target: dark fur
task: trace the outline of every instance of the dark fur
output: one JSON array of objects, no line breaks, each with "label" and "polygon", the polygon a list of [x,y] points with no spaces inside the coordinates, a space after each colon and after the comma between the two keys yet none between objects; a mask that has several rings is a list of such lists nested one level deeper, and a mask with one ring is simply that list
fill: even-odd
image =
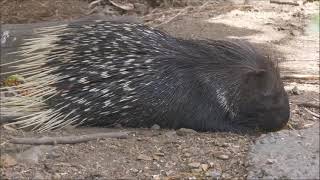
[{"label": "dark fur", "polygon": [[64,114],[69,114],[67,118],[77,117],[79,122],[85,125],[108,126],[116,124],[132,127],[149,127],[156,123],[163,128],[189,128],[201,131],[238,131],[259,129],[269,131],[279,130],[286,124],[289,118],[289,105],[287,96],[277,70],[269,59],[258,52],[250,44],[239,41],[224,41],[220,40],[202,41],[185,40],[174,38],[166,34],[141,25],[122,23],[98,22],[79,26],[75,24],[69,26],[56,43],[57,47],[48,54],[48,63],[45,67],[59,67],[52,73],[64,78],[54,85],[60,93],[48,102],[53,109]]}]

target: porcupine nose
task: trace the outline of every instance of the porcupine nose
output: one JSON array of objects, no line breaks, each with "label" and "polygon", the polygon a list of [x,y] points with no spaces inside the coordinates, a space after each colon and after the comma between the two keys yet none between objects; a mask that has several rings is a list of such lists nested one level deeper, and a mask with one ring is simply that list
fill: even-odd
[{"label": "porcupine nose", "polygon": [[288,122],[290,117],[290,115],[289,104],[288,106],[276,107],[269,111],[269,113],[266,113],[265,117],[261,118],[265,121],[264,122],[260,122],[260,126],[259,128],[265,131],[269,132],[281,130]]}]

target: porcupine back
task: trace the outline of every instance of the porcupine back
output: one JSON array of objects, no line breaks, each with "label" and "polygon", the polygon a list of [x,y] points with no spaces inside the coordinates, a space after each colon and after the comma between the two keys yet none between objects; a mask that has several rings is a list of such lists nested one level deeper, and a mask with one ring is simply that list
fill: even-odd
[{"label": "porcupine back", "polygon": [[[19,89],[28,90],[28,98],[24,96],[13,101],[23,101],[25,105],[15,107],[16,111],[28,111],[34,107],[42,107],[35,112],[20,118],[14,124],[21,127],[34,126],[35,130],[44,131],[66,126],[71,124],[82,125],[111,126],[115,124],[132,127],[149,127],[155,124],[168,128],[177,128],[184,127],[202,131],[218,131],[261,128],[270,130],[282,128],[288,119],[288,103],[278,71],[269,60],[258,52],[250,44],[239,41],[223,41],[219,40],[203,41],[184,40],[172,37],[164,33],[139,24],[121,23],[102,21],[93,21],[87,23],[62,25],[53,27],[41,28],[36,32],[39,37],[26,40],[18,53],[22,58],[23,65],[18,65],[15,73],[21,74],[26,80],[25,84],[18,85]],[[6,97],[4,105],[15,104]]]}]

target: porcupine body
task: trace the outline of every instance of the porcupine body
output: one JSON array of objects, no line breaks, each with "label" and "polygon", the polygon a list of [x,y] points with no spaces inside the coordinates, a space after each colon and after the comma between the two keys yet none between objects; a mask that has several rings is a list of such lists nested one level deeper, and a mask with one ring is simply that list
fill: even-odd
[{"label": "porcupine body", "polygon": [[279,130],[286,124],[289,118],[289,107],[288,98],[280,79],[278,70],[268,58],[260,53],[248,43],[240,41],[211,40],[205,41],[179,39],[154,29],[139,24],[102,21],[91,21],[86,23],[63,25],[39,29],[37,33],[39,37],[26,40],[18,53],[24,65],[18,65],[16,73],[23,75],[27,82],[21,85],[21,89],[30,90],[29,97],[37,99],[20,108],[24,110],[40,103],[46,104],[46,108],[19,119],[15,124],[22,126],[33,126],[38,130],[43,131],[62,127],[70,124],[104,126],[111,126],[117,124],[129,127],[148,127],[157,124],[164,128],[189,128],[201,131],[237,131],[259,129],[269,131]]}]

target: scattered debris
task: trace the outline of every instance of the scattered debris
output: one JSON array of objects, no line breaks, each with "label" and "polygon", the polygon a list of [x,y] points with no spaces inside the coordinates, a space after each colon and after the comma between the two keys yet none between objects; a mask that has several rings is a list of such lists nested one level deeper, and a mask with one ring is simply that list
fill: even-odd
[{"label": "scattered debris", "polygon": [[107,133],[101,133],[82,135],[75,136],[55,137],[51,137],[31,138],[13,138],[8,142],[15,144],[20,144],[39,145],[47,145],[66,144],[72,144],[81,143],[93,140],[95,140],[103,138],[119,138],[124,139],[122,138],[127,138],[129,132],[111,132]]}]

